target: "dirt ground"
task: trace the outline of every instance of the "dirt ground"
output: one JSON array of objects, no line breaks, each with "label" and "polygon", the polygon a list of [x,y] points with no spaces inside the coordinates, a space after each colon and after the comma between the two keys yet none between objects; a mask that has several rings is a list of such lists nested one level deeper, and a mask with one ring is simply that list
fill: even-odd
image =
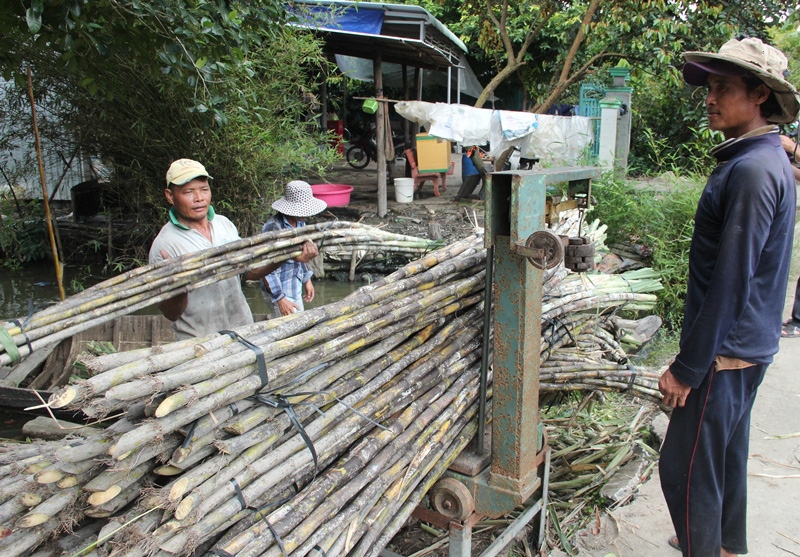
[{"label": "dirt ground", "polygon": [[334,211],[340,218],[359,220],[370,225],[383,225],[388,231],[433,239],[438,239],[436,232],[440,233],[443,240],[448,243],[466,236],[472,232],[474,227],[471,221],[477,218],[480,226],[483,226],[483,202],[464,200],[455,203],[454,198],[461,184],[460,164],[456,164],[454,174],[446,178],[447,189],[438,197],[434,196],[433,188],[430,182],[425,183],[421,191],[416,193],[412,203],[399,203],[395,201],[393,178],[403,176],[401,171],[392,174],[387,180],[388,198],[388,213],[383,219],[377,216],[377,166],[373,161],[364,170],[355,170],[342,161],[326,177],[328,182],[346,184],[354,187],[350,203],[346,209]]},{"label": "dirt ground", "polygon": [[[749,473],[748,536],[751,556],[800,556],[800,512],[796,509],[800,496],[800,409],[800,339],[782,339],[780,349],[760,389],[752,415]],[[474,219],[483,226],[483,203],[476,201],[455,202],[453,198],[461,184],[459,163],[453,176],[447,176],[447,191],[434,198],[431,185],[427,184],[412,203],[397,203],[394,199],[392,180],[388,181],[388,215],[382,219],[376,217],[377,173],[374,162],[363,170],[354,170],[343,163],[327,176],[329,182],[348,184],[355,186],[347,218],[354,218],[373,225],[383,224],[390,231],[428,238],[438,227],[444,240],[453,241],[472,232]],[[676,557],[680,554],[666,543],[672,531],[657,472],[640,487],[632,503],[606,514],[598,535],[585,531],[577,541],[580,554],[592,557]],[[800,226],[795,239],[795,254],[785,311],[789,314],[797,277],[800,272]],[[662,436],[666,429],[667,418],[662,415],[652,425]],[[556,550],[551,556],[566,555]],[[419,540],[428,545],[430,540]]]}]

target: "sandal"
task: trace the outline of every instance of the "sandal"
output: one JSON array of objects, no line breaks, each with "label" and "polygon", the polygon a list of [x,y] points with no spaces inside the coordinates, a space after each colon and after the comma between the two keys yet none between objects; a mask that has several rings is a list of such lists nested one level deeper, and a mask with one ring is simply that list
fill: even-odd
[{"label": "sandal", "polygon": [[800,323],[793,321],[788,321],[782,325],[781,334],[781,338],[793,338],[800,337]]},{"label": "sandal", "polygon": [[669,538],[668,543],[671,547],[681,552],[681,548],[677,536],[672,536],[674,537]]}]

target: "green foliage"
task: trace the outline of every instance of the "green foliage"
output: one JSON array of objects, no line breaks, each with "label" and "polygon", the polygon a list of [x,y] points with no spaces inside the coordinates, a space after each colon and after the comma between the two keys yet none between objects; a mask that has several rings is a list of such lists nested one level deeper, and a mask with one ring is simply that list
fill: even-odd
[{"label": "green foliage", "polygon": [[633,241],[644,244],[650,249],[652,254],[648,264],[661,274],[664,288],[659,294],[658,312],[669,328],[676,330],[681,326],[688,274],[688,261],[696,207],[705,180],[698,175],[689,179],[667,178],[646,183],[633,184],[607,175],[593,184],[593,193],[598,202],[593,215],[609,226],[609,243]]},{"label": "green foliage", "polygon": [[0,198],[0,267],[11,269],[17,269],[26,263],[43,259],[49,246],[47,236],[47,227],[41,202],[20,200],[21,215],[17,210],[16,205],[10,197]]},{"label": "green foliage", "polygon": [[[710,147],[722,140],[722,135],[708,129],[705,106],[705,89],[685,85],[679,70],[682,60],[676,56],[670,63],[662,67],[632,73],[631,85],[633,90],[633,135],[631,143],[630,165],[632,173],[650,175],[666,171],[707,173],[713,162],[707,153]],[[788,79],[796,85],[800,85],[800,11],[795,11],[778,26],[779,17],[767,17],[748,3],[729,4],[723,13],[730,17],[723,20],[731,31],[726,35],[724,27],[715,30],[716,40],[697,41],[684,46],[685,50],[717,50],[723,42],[740,33],[764,38],[782,50],[789,59],[790,71]],[[747,19],[756,16],[762,17],[760,21]]]},{"label": "green foliage", "polygon": [[773,44],[787,55],[789,63],[789,72],[787,78],[795,87],[800,87],[800,9],[796,9],[792,15],[779,27],[774,27],[770,29],[770,37],[772,38]]},{"label": "green foliage", "polygon": [[4,29],[0,41],[0,72],[5,79],[15,77],[20,85],[24,79],[24,67],[31,67],[34,74],[64,71],[76,77],[76,81],[91,95],[109,98],[124,96],[139,81],[119,82],[107,69],[118,67],[135,68],[145,81],[161,78],[182,89],[191,101],[190,108],[220,123],[224,121],[223,108],[231,101],[245,107],[248,102],[247,95],[226,80],[230,72],[247,65],[247,53],[282,23],[286,14],[279,0],[254,0],[234,3],[196,0],[26,0],[18,2],[3,2],[0,6],[0,28]]},{"label": "green foliage", "polygon": [[[189,109],[196,98],[188,94],[183,83],[152,72],[139,59],[95,69],[97,79],[116,88],[126,88],[125,95],[94,95],[79,83],[80,76],[57,64],[42,67],[35,80],[37,103],[47,117],[39,121],[43,138],[69,137],[86,153],[96,154],[110,169],[111,191],[106,212],[131,224],[126,229],[127,250],[115,245],[114,260],[105,263],[115,268],[147,259],[149,244],[167,217],[164,176],[170,161],[185,157],[202,161],[215,179],[212,186],[215,208],[236,223],[242,236],[258,232],[269,211],[268,206],[281,192],[286,180],[320,174],[337,156],[328,146],[303,95],[316,86],[314,79],[327,66],[318,41],[309,33],[284,26],[273,33],[272,40],[250,46],[242,63],[228,66],[224,82],[206,83],[209,94],[232,89],[248,104],[217,100],[206,106],[216,106],[212,119],[210,110]],[[18,102],[1,114],[0,143],[7,137],[24,137],[31,132],[27,105]],[[17,88],[11,97],[23,98],[25,93]]]},{"label": "green foliage", "polygon": [[705,118],[701,119],[699,130],[688,126],[670,135],[665,135],[665,130],[661,129],[658,134],[643,122],[641,116],[637,116],[637,139],[635,149],[632,149],[629,161],[629,173],[635,175],[658,176],[666,172],[677,174],[707,174],[713,168],[714,160],[709,154],[710,147],[722,141],[722,134],[709,129]]},{"label": "green foliage", "polygon": [[[559,84],[559,77],[566,64],[571,64],[567,77],[581,79],[617,62],[619,57],[625,57],[639,70],[662,76],[669,75],[668,68],[680,66],[681,51],[717,47],[737,33],[765,36],[769,27],[792,12],[789,4],[781,0],[742,0],[734,3],[721,0],[622,0],[601,1],[589,25],[584,28],[586,37],[574,53],[571,48],[591,1],[529,0],[510,2],[499,0],[418,0],[414,2],[429,9],[456,33],[470,49],[471,63],[484,84],[501,70],[509,58],[504,39],[505,34],[515,53],[519,53],[529,32],[535,31],[531,44],[522,60],[523,64],[496,94],[507,101],[522,84],[525,96],[534,103],[544,101]],[[575,89],[568,86],[561,98],[576,100]],[[499,26],[490,19],[488,10],[493,13]]]}]

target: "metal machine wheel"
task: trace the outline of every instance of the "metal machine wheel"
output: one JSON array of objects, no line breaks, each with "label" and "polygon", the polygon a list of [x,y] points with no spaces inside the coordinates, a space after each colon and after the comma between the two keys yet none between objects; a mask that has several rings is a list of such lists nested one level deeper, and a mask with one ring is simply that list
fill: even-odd
[{"label": "metal machine wheel", "polygon": [[434,510],[441,514],[457,520],[464,520],[470,516],[474,511],[475,507],[473,497],[467,488],[460,482],[452,478],[445,478],[438,481],[432,489],[430,499]]},{"label": "metal machine wheel", "polygon": [[358,169],[363,169],[370,163],[370,157],[362,147],[358,145],[353,145],[346,151],[346,162],[352,167]]},{"label": "metal machine wheel", "polygon": [[530,235],[526,241],[526,247],[536,249],[543,250],[544,258],[527,257],[528,261],[537,269],[551,269],[558,265],[564,258],[564,248],[560,237],[554,233],[548,230],[540,230]]}]

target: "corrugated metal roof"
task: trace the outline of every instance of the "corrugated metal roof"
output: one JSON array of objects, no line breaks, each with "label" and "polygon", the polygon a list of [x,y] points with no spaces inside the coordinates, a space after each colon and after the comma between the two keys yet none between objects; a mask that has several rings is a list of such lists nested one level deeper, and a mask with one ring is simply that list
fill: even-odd
[{"label": "corrugated metal roof", "polygon": [[[423,8],[419,6],[370,2],[353,2],[341,0],[295,0],[294,6],[327,7],[331,10],[353,8],[357,10],[379,10],[383,12],[384,18],[380,34],[360,33],[337,28],[320,23],[315,29],[324,35],[326,43],[325,49],[330,52],[363,58],[373,59],[376,53],[380,52],[384,61],[394,63],[440,70],[459,65],[461,55],[467,51],[467,47],[445,26]],[[303,27],[313,27],[306,22],[294,24]]]}]

